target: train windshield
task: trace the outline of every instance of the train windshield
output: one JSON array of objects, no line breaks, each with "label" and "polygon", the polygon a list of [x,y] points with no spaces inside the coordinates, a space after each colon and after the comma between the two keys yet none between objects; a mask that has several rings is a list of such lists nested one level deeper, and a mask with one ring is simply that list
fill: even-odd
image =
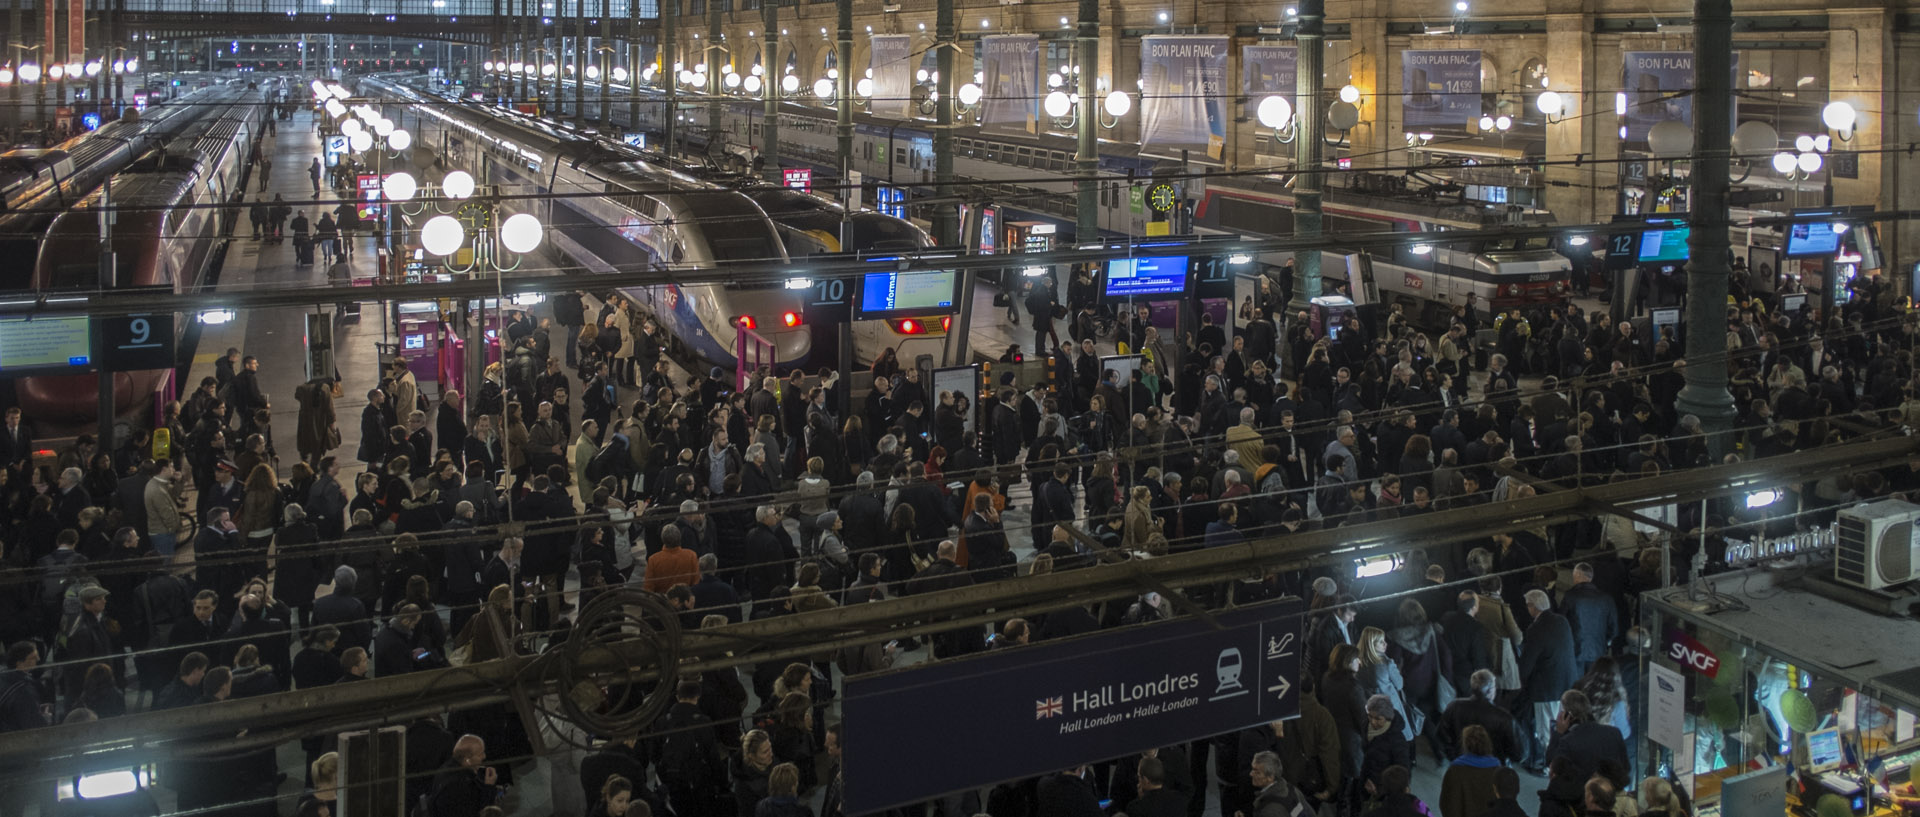
[{"label": "train windshield", "polygon": [[1537,250],[1552,250],[1552,238],[1548,236],[1531,236],[1490,239],[1483,245],[1482,252],[1503,252]]},{"label": "train windshield", "polygon": [[692,218],[706,239],[715,262],[784,260],[786,256],[779,239],[762,212],[736,193],[730,193],[715,195],[683,195]]}]

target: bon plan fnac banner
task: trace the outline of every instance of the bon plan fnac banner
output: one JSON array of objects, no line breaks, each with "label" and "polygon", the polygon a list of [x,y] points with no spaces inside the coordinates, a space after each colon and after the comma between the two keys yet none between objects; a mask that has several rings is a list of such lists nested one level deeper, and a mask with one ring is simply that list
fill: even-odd
[{"label": "bon plan fnac banner", "polygon": [[1402,52],[1402,98],[1403,122],[1410,127],[1463,126],[1481,116],[1481,52],[1476,50],[1420,50]]},{"label": "bon plan fnac banner", "polygon": [[1211,160],[1223,157],[1226,121],[1223,108],[1224,86],[1229,48],[1227,37],[1190,35],[1156,35],[1143,37],[1141,51],[1143,83],[1141,149],[1175,157],[1182,151],[1203,151]]},{"label": "bon plan fnac banner", "polygon": [[982,126],[988,129],[1036,133],[1041,100],[1038,75],[1038,35],[1010,35],[982,37],[982,85],[983,97]]}]

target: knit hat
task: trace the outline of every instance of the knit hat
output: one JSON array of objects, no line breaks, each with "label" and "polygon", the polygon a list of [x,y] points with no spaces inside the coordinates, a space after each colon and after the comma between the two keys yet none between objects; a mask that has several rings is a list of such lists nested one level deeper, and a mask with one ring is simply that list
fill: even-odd
[{"label": "knit hat", "polygon": [[816,517],[816,524],[821,530],[830,531],[839,520],[839,514],[834,511],[827,511],[820,514]]}]

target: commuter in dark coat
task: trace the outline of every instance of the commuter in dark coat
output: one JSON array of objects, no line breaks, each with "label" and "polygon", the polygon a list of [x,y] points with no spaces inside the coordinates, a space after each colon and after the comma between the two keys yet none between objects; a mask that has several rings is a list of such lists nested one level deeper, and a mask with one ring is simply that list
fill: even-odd
[{"label": "commuter in dark coat", "polygon": [[1574,584],[1566,592],[1562,600],[1575,642],[1575,658],[1578,669],[1583,670],[1600,658],[1610,653],[1611,644],[1620,635],[1619,610],[1616,601],[1594,583],[1594,566],[1586,561],[1576,564],[1572,572]]},{"label": "commuter in dark coat", "polygon": [[[1526,593],[1526,601],[1535,618],[1524,634],[1518,659],[1518,668],[1524,700],[1533,703],[1533,737],[1536,742],[1531,751],[1541,753],[1549,742],[1562,693],[1572,688],[1580,674],[1575,657],[1575,646],[1571,628],[1565,616],[1551,610],[1551,602],[1545,591],[1536,589]],[[1544,762],[1544,755],[1534,754],[1536,767]]]},{"label": "commuter in dark coat", "polygon": [[1035,814],[1050,817],[1102,817],[1102,811],[1092,782],[1089,778],[1089,768],[1085,765],[1042,777],[1037,786],[1037,807]]},{"label": "commuter in dark coat", "polygon": [[1464,696],[1448,704],[1440,718],[1440,734],[1444,754],[1451,756],[1459,753],[1462,747],[1461,736],[1467,727],[1477,725],[1485,729],[1492,741],[1492,755],[1504,762],[1519,762],[1522,758],[1513,715],[1494,701],[1498,693],[1496,676],[1490,670],[1478,669],[1471,674]]},{"label": "commuter in dark coat", "polygon": [[1564,802],[1580,802],[1580,793],[1572,788],[1583,783],[1595,774],[1604,774],[1618,790],[1627,788],[1631,772],[1625,743],[1618,728],[1594,721],[1587,696],[1578,690],[1569,690],[1558,700],[1560,713],[1550,727],[1552,738],[1545,755],[1550,764],[1563,759],[1572,766],[1567,775],[1556,775],[1542,794],[1543,800],[1549,797]]},{"label": "commuter in dark coat", "polygon": [[316,598],[310,624],[314,626],[329,625],[337,627],[341,633],[338,648],[342,651],[353,647],[371,649],[373,638],[370,612],[357,594],[358,577],[354,568],[341,564],[334,569],[332,589],[329,594]]}]

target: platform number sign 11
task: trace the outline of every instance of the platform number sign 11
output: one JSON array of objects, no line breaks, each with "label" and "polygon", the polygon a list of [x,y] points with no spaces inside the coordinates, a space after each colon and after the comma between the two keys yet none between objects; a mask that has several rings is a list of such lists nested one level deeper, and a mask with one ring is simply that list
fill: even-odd
[{"label": "platform number sign 11", "polygon": [[823,278],[814,280],[806,291],[805,308],[807,323],[814,324],[833,322],[844,322],[851,319],[850,282],[842,278]]}]

